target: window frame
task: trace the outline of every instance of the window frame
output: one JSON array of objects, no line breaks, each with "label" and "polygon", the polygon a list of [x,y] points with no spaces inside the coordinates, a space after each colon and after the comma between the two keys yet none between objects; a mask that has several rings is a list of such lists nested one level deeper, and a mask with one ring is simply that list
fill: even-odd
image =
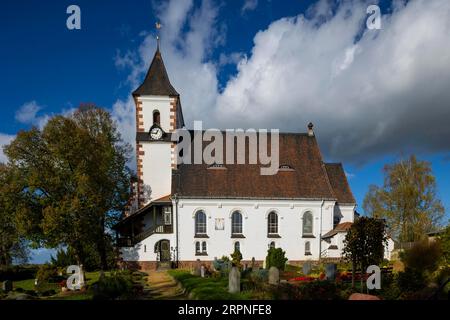
[{"label": "window frame", "polygon": [[[304,212],[304,213],[302,217],[302,235],[305,236],[313,236],[314,232],[314,221],[313,223],[314,217],[311,211],[307,210],[309,211]],[[305,232],[305,228],[307,227],[310,228],[310,232]],[[310,218],[310,225],[308,226],[306,225],[306,221],[309,220]]]},{"label": "window frame", "polygon": [[[207,217],[205,212],[203,211],[205,210],[197,210],[194,217],[194,229],[195,235],[207,235]],[[200,221],[200,216],[204,217],[204,221]]]},{"label": "window frame", "polygon": [[[243,213],[238,210],[234,210],[231,216],[231,235],[234,236],[239,235],[243,235]],[[235,217],[240,217],[236,219],[239,221],[235,221]],[[236,231],[241,231],[239,232],[234,232]]]},{"label": "window frame", "polygon": [[[156,124],[160,126],[161,124],[161,112],[160,114],[159,110],[154,110],[152,114],[153,125]],[[156,119],[155,117],[156,115]]]},{"label": "window frame", "polygon": [[203,254],[207,254],[207,243],[206,241],[202,241],[201,246],[201,253]]},{"label": "window frame", "polygon": [[196,241],[195,244],[195,254],[197,255],[201,254],[201,245],[200,241]]},{"label": "window frame", "polygon": [[311,250],[311,245],[310,241],[306,241],[304,247],[305,252],[305,256],[308,255],[312,255]]},{"label": "window frame", "polygon": [[[278,214],[274,211],[272,211],[268,214],[267,219],[267,231],[268,235],[278,235],[279,233],[279,219]],[[274,221],[271,221],[272,216],[273,217],[275,217]]]}]

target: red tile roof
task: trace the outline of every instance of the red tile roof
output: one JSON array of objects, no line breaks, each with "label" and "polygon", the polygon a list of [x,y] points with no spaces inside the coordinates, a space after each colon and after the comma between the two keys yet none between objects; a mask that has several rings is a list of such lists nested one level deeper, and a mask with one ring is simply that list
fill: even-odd
[{"label": "red tile roof", "polygon": [[326,163],[325,167],[331,186],[336,197],[339,203],[352,203],[352,204],[356,202],[354,197],[349,186],[343,167],[341,163]]},{"label": "red tile roof", "polygon": [[321,237],[324,239],[333,237],[335,235],[340,232],[347,232],[351,227],[353,223],[351,222],[346,222],[336,225],[334,229],[328,232],[324,235]]},{"label": "red tile roof", "polygon": [[[224,164],[225,169],[220,170],[208,168],[207,164],[180,164],[177,170],[173,170],[172,189],[172,194],[177,194],[182,198],[223,198],[276,199],[328,199],[346,203],[355,202],[341,165],[331,165],[330,170],[327,169],[327,165],[323,163],[321,154],[315,137],[300,133],[280,133],[279,137],[280,165],[289,165],[294,170],[280,170],[276,175],[260,175],[261,164]],[[225,156],[226,142],[224,134],[223,148]],[[246,148],[246,162],[248,162],[248,148]],[[268,138],[268,148],[270,151],[270,138]],[[205,142],[205,146],[210,142]]]}]

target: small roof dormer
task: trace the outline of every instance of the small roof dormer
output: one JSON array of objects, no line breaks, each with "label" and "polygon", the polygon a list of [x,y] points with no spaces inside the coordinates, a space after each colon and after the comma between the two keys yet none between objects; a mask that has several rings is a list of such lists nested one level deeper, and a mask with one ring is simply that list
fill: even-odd
[{"label": "small roof dormer", "polygon": [[175,89],[171,84],[163,61],[161,53],[158,46],[146,76],[142,84],[133,92],[133,96],[143,96],[147,95],[160,96],[179,96],[178,92]]}]

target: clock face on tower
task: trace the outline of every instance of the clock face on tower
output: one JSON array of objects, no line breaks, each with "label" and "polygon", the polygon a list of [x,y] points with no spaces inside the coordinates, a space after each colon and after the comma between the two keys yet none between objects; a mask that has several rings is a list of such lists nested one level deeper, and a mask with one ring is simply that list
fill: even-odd
[{"label": "clock face on tower", "polygon": [[151,138],[154,140],[158,140],[162,138],[163,133],[162,129],[158,127],[155,127],[151,129],[150,134]]}]

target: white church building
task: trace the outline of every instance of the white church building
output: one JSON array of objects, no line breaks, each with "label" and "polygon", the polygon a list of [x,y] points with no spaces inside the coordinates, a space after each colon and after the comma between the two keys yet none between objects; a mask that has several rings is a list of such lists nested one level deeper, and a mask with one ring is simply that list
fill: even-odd
[{"label": "white church building", "polygon": [[244,262],[249,262],[254,258],[258,264],[262,264],[271,246],[283,248],[291,264],[341,257],[345,235],[355,218],[356,204],[341,163],[324,163],[311,123],[303,133],[279,133],[279,171],[274,175],[260,175],[261,164],[176,164],[175,145],[172,136],[176,129],[185,127],[179,94],[171,84],[158,47],[143,83],[133,93],[136,109],[136,139],[137,179],[133,185],[135,195],[130,202],[130,208],[120,223],[115,226],[122,264],[131,267],[150,269],[169,264],[180,267],[189,267],[198,260],[208,265],[216,258],[231,254],[236,248],[240,250]]}]

